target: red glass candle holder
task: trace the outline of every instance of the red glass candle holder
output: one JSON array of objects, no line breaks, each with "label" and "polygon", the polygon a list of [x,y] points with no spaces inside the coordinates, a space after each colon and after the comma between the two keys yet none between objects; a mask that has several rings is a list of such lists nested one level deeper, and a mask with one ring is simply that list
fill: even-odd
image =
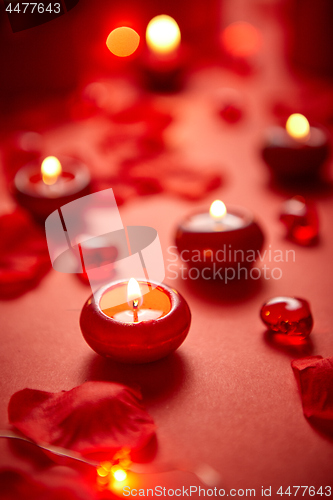
[{"label": "red glass candle holder", "polygon": [[179,90],[182,86],[183,71],[185,63],[185,50],[184,46],[181,42],[181,32],[179,27],[177,21],[168,15],[162,14],[151,19],[147,26],[146,33],[146,48],[140,60],[141,70],[144,77],[144,82],[145,86],[154,91],[168,92]]},{"label": "red glass candle holder", "polygon": [[329,156],[330,150],[328,135],[325,130],[319,127],[310,127],[310,133],[307,141],[298,141],[291,137],[283,127],[272,127],[267,131],[267,135],[262,150],[262,155],[274,178],[280,181],[297,181],[316,180],[320,178],[323,171],[323,167]]},{"label": "red glass candle holder", "polygon": [[32,214],[37,221],[42,222],[53,212],[62,206],[78,198],[89,194],[90,190],[90,174],[86,165],[73,158],[65,157],[60,158],[62,167],[62,171],[57,180],[54,184],[48,185],[44,183],[40,168],[40,163],[36,161],[26,165],[19,170],[14,178],[13,193],[18,203]]},{"label": "red glass candle holder", "polygon": [[179,225],[176,233],[175,242],[182,261],[187,262],[188,267],[198,269],[208,275],[210,271],[214,271],[218,268],[240,270],[240,268],[251,269],[259,255],[264,243],[264,235],[259,225],[255,221],[251,212],[242,207],[228,207],[226,216],[219,223],[213,220],[208,212],[192,214]]},{"label": "red glass candle holder", "polygon": [[148,50],[145,50],[138,62],[140,66],[140,71],[143,77],[143,85],[151,91],[160,92],[175,92],[181,89],[184,85],[184,77],[187,64],[187,51],[183,46],[176,51],[170,54],[162,55],[156,54]]},{"label": "red glass candle holder", "polygon": [[[178,348],[184,341],[189,331],[191,320],[190,308],[184,298],[176,291],[165,285],[153,284],[157,287],[152,289],[149,282],[139,281],[141,290],[148,292],[143,294],[142,303],[138,311],[137,322],[127,301],[127,282],[112,282],[101,288],[90,297],[83,307],[80,318],[80,325],[83,336],[90,347],[99,354],[117,361],[137,364],[155,361],[164,357]],[[119,303],[115,306],[109,305],[113,303]]]}]

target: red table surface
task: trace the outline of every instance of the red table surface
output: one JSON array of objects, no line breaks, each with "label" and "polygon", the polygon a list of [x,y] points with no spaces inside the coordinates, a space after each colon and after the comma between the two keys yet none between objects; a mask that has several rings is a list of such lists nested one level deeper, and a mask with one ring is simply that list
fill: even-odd
[{"label": "red table surface", "polygon": [[[280,486],[307,485],[317,488],[333,484],[333,442],[310,426],[303,415],[300,397],[290,363],[292,359],[308,355],[333,356],[332,297],[333,199],[328,196],[319,196],[317,200],[321,227],[320,245],[310,248],[299,247],[284,239],[284,228],[278,220],[279,209],[286,196],[269,188],[268,173],[260,158],[259,150],[265,127],[275,121],[267,108],[274,98],[293,102],[300,90],[284,68],[280,54],[275,50],[274,63],[259,67],[258,73],[247,80],[219,68],[209,68],[193,74],[185,91],[177,95],[155,97],[158,105],[173,112],[176,119],[166,132],[166,139],[175,156],[199,169],[203,166],[212,165],[220,169],[224,179],[223,186],[199,203],[192,203],[164,194],[133,199],[119,209],[124,225],[145,225],[154,227],[158,232],[165,257],[166,283],[180,291],[188,302],[192,312],[192,325],[187,339],[176,353],[161,361],[141,366],[128,366],[113,363],[92,352],[82,337],[79,326],[80,311],[90,292],[75,276],[60,274],[52,270],[37,288],[18,299],[0,303],[1,333],[0,366],[1,401],[0,429],[7,426],[7,404],[12,393],[26,387],[55,392],[67,390],[88,380],[106,380],[139,385],[142,390],[144,403],[156,422],[158,446],[152,468],[171,464],[175,468],[193,469],[201,464],[209,464],[221,474],[221,486],[224,490],[255,488],[257,496],[261,496],[261,487],[272,487],[272,498],[281,498],[276,493]],[[262,279],[245,285],[213,283],[173,278],[169,251],[177,223],[190,212],[209,205],[215,198],[222,198],[226,204],[244,205],[253,211],[266,233],[266,250],[295,250],[295,262],[266,262],[266,266],[282,268],[282,279]],[[260,307],[267,299],[280,295],[301,296],[311,303],[315,323],[309,344],[304,348],[276,346],[265,334],[265,329],[259,318]],[[92,141],[87,140],[105,123],[92,120],[87,124],[71,125],[50,131],[46,136],[49,145],[58,145],[59,151],[76,148],[102,171],[104,167],[93,156]],[[221,121],[217,114],[214,93],[219,87],[235,87],[244,97],[246,115],[238,125],[231,126]],[[147,476],[141,482],[173,488],[201,483],[189,473],[180,471]],[[272,22],[268,29],[262,20],[261,28],[267,43],[263,49],[262,60],[268,61],[279,36],[278,25]],[[1,465],[6,464],[10,455],[8,443],[1,439]],[[1,206],[4,211],[11,203],[3,181],[1,187]]]}]

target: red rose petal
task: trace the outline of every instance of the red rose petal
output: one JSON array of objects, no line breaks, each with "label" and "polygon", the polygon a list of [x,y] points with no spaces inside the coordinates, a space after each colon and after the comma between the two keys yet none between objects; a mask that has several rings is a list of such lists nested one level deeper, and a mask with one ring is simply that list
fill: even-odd
[{"label": "red rose petal", "polygon": [[327,358],[323,358],[320,356],[313,356],[292,361],[291,365],[300,388],[304,415],[315,425],[322,430],[330,433],[333,432],[333,357]]},{"label": "red rose petal", "polygon": [[47,443],[84,453],[90,453],[102,451],[114,452],[123,447],[127,447],[131,449],[139,449],[145,446],[154,435],[154,424],[152,419],[142,406],[140,401],[141,397],[139,392],[119,384],[109,382],[91,381],[66,392],[52,393],[29,389],[25,389],[14,394],[10,401],[8,409],[10,422],[15,428],[34,441]]},{"label": "red rose petal", "polygon": [[138,138],[137,144],[139,155],[143,159],[147,158],[151,158],[160,154],[165,150],[165,146],[162,133],[158,132],[154,130],[148,130],[145,134]]},{"label": "red rose petal", "polygon": [[190,200],[198,200],[208,195],[206,194],[221,186],[222,178],[219,172],[209,168],[200,170],[195,170],[189,167],[180,165],[173,160],[160,159],[160,161],[144,162],[136,164],[127,162],[123,164],[123,176],[129,183],[138,186],[141,181],[145,189],[138,189],[140,194],[151,194],[161,192],[168,192]]},{"label": "red rose petal", "polygon": [[92,491],[84,484],[80,477],[70,478],[64,477],[63,468],[57,474],[57,468],[53,468],[44,474],[33,475],[21,470],[12,468],[5,468],[0,470],[0,488],[2,500],[26,500],[30,499],[37,500],[70,500],[93,500]]},{"label": "red rose petal", "polygon": [[141,99],[128,108],[112,115],[112,120],[117,123],[127,124],[140,122],[144,122],[154,128],[154,130],[162,130],[168,126],[172,121],[172,116],[168,113],[158,110],[150,100]]},{"label": "red rose petal", "polygon": [[26,213],[17,209],[12,213],[0,216],[0,298],[3,299],[12,298],[20,295],[30,289],[34,288],[47,273],[51,267],[45,236],[40,228],[36,226]]},{"label": "red rose petal", "polygon": [[199,200],[205,197],[210,192],[221,186],[222,182],[221,176],[218,172],[208,169],[202,169],[202,171],[193,171],[190,169],[185,167],[181,167],[177,169],[170,169],[167,175],[163,177],[163,184],[166,191],[177,195],[183,198],[193,201]]}]

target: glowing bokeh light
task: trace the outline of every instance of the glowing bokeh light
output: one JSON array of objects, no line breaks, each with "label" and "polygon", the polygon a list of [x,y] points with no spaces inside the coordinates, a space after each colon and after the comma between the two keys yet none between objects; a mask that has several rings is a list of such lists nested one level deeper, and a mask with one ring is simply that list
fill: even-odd
[{"label": "glowing bokeh light", "polygon": [[50,185],[55,184],[57,180],[62,171],[62,167],[60,162],[57,158],[53,156],[49,156],[44,159],[41,166],[41,172],[44,184]]},{"label": "glowing bokeh light", "polygon": [[136,31],[131,28],[127,27],[118,27],[111,32],[107,38],[106,44],[111,53],[119,57],[127,57],[133,54],[137,50],[140,41],[140,37]]},{"label": "glowing bokeh light", "polygon": [[310,126],[308,121],[304,115],[298,113],[290,115],[286,123],[286,129],[288,134],[293,138],[297,140],[304,140],[308,138],[310,133]]},{"label": "glowing bokeh light", "polygon": [[211,205],[210,210],[209,212],[211,217],[216,220],[220,220],[226,215],[227,211],[225,204],[220,200],[215,200]]},{"label": "glowing bokeh light", "polygon": [[165,15],[160,15],[153,18],[148,24],[146,32],[146,39],[148,47],[154,52],[160,54],[169,54],[176,50],[179,47],[181,39],[181,35],[179,27],[176,21],[172,17]]},{"label": "glowing bokeh light", "polygon": [[259,30],[249,23],[245,22],[234,22],[225,28],[222,33],[222,43],[227,53],[237,57],[248,57],[253,55],[258,52],[262,44],[262,38]]},{"label": "glowing bokeh light", "polygon": [[109,471],[102,465],[97,468],[97,472],[98,476],[103,477],[107,477],[109,473]]},{"label": "glowing bokeh light", "polygon": [[113,474],[115,480],[119,482],[123,482],[127,477],[127,475],[126,471],[122,469],[117,469]]}]

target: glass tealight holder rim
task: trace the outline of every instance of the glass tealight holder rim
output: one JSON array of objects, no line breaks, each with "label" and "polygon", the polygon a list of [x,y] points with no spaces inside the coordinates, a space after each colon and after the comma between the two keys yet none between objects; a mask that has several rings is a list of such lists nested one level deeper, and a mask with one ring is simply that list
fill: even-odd
[{"label": "glass tealight holder rim", "polygon": [[[224,233],[238,231],[242,230],[248,227],[255,222],[255,217],[252,211],[249,209],[240,205],[226,205],[227,210],[227,214],[238,216],[244,220],[244,225],[240,226],[242,227],[227,229],[222,232]],[[187,228],[184,224],[190,220],[193,216],[198,215],[202,215],[209,214],[209,210],[204,212],[203,209],[200,209],[187,215],[181,222],[178,227],[185,232],[192,233],[200,232],[200,234],[215,234],[211,231],[197,231]],[[220,232],[216,232],[216,234],[221,234]]]},{"label": "glass tealight holder rim", "polygon": [[[91,179],[90,172],[86,164],[80,160],[73,157],[62,155],[58,155],[57,157],[64,168],[63,167],[63,172],[67,172],[73,174],[73,179],[69,179],[66,183],[66,196],[70,196],[80,191],[90,184]],[[34,160],[22,166],[16,173],[14,179],[15,188],[22,193],[38,199],[45,197],[36,191],[30,188],[30,183],[26,181],[28,180],[35,174],[40,172],[42,159],[45,157],[41,157],[38,159]],[[66,169],[66,162],[70,162],[70,168]]]}]

